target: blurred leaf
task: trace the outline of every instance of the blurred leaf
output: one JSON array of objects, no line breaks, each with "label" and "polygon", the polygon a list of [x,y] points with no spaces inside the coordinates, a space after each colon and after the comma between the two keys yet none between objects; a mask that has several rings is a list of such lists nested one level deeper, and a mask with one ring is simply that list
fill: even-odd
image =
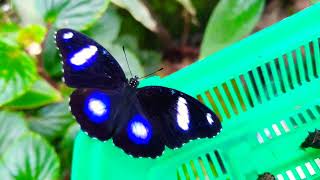
[{"label": "blurred leaf", "polygon": [[57,29],[53,28],[51,28],[48,32],[47,37],[44,42],[44,48],[42,54],[44,65],[44,67],[48,73],[52,76],[53,76],[57,77],[62,75],[62,70],[61,59],[59,56],[56,46],[54,36],[54,34]]},{"label": "blurred leaf", "polygon": [[156,20],[152,17],[151,13],[145,4],[140,0],[111,0],[114,4],[129,11],[130,13],[133,17],[147,28],[153,32],[158,32]]},{"label": "blurred leaf", "polygon": [[0,155],[2,155],[5,150],[17,139],[23,134],[27,132],[28,130],[21,113],[16,113],[5,111],[0,111]]},{"label": "blurred leaf", "polygon": [[55,26],[59,28],[66,27],[72,28],[77,30],[84,29],[91,24],[101,16],[104,12],[108,6],[109,0],[93,0],[95,1],[85,0],[72,1],[64,0],[27,0],[23,1],[16,0],[12,0],[12,2],[24,24],[45,24],[43,23],[51,24],[55,24]]},{"label": "blurred leaf", "polygon": [[8,45],[0,41],[0,106],[13,100],[23,94],[29,89],[30,89],[32,85],[36,78],[36,67],[33,59],[24,52],[17,48]]},{"label": "blurred leaf", "polygon": [[125,49],[130,49],[131,51],[135,51],[135,52],[139,50],[138,43],[138,38],[136,36],[128,34],[124,34],[117,38],[118,39],[114,42],[117,44],[121,45],[125,47]]},{"label": "blurred leaf", "polygon": [[35,117],[31,117],[28,122],[29,122],[30,129],[44,136],[50,140],[54,139],[63,135],[69,125],[73,122],[73,118],[69,111],[69,106],[67,102],[63,102],[63,103],[52,104],[41,109],[39,111]]},{"label": "blurred leaf", "polygon": [[106,10],[110,0],[93,0],[95,1],[87,0],[70,1],[66,0],[37,0],[37,7],[41,12],[42,16],[49,25],[54,23],[57,28],[68,27],[76,30],[80,30],[85,29],[91,24],[95,22]]},{"label": "blurred leaf", "polygon": [[74,140],[76,136],[80,129],[80,128],[79,124],[75,122],[68,128],[62,141],[61,140],[60,148],[62,159],[63,163],[64,162],[63,166],[65,167],[69,167],[70,169],[72,156]]},{"label": "blurred leaf", "polygon": [[59,159],[53,147],[47,143],[45,139],[44,139],[38,135],[32,133],[28,133],[19,139],[12,145],[7,150],[3,155],[0,164],[0,169],[2,169],[0,172],[0,177],[6,177],[10,180],[11,179],[15,180],[18,179],[22,180],[25,179],[48,179],[53,180],[58,179],[59,175],[59,170],[60,166]]},{"label": "blurred leaf", "polygon": [[41,44],[41,43],[44,39],[46,32],[46,31],[45,27],[38,25],[28,25],[20,30],[18,34],[17,40],[19,43],[20,44],[24,46],[24,47],[28,47],[31,43],[36,43]]},{"label": "blurred leaf", "polygon": [[250,33],[252,31],[260,17],[264,6],[264,0],[252,0],[244,1],[224,0],[219,2],[212,14],[208,22],[205,32],[201,47],[200,53],[201,59],[227,46],[234,42],[239,40]]},{"label": "blurred leaf", "polygon": [[155,51],[148,50],[144,50],[139,53],[139,54],[141,58],[141,62],[145,70],[146,74],[147,74],[151,73],[160,68],[161,68],[161,54]]},{"label": "blurred leaf", "polygon": [[38,79],[33,85],[32,88],[23,95],[17,99],[14,100],[7,104],[6,103],[6,107],[12,108],[25,109],[29,109],[38,107],[52,103],[62,100],[61,94],[46,81],[42,79]]},{"label": "blurred leaf", "polygon": [[94,35],[98,42],[113,42],[118,36],[120,29],[122,20],[118,13],[114,10],[116,9],[109,8],[106,12],[90,29],[85,32],[88,36],[92,36]]},{"label": "blurred leaf", "polygon": [[196,14],[196,11],[191,1],[192,0],[177,0],[188,12],[189,13],[193,16],[197,15]]},{"label": "blurred leaf", "polygon": [[40,12],[39,14],[39,9],[37,9],[37,2],[42,0],[27,0],[23,1],[19,0],[11,0],[12,4],[14,7],[21,20],[22,25],[35,24],[40,24],[44,25],[44,24],[43,17],[42,19]]},{"label": "blurred leaf", "polygon": [[12,23],[1,23],[0,21],[0,35],[1,41],[12,46],[18,47],[18,45],[16,41],[18,33],[20,28],[18,24]]},{"label": "blurred leaf", "polygon": [[[115,45],[103,44],[118,62],[124,71],[127,77],[130,78],[131,76],[127,65],[123,51],[121,46],[117,45]],[[142,66],[136,54],[129,50],[126,50],[127,57],[128,61],[131,71],[133,74],[133,76],[136,75],[139,77],[141,77],[144,75],[144,71]]]}]

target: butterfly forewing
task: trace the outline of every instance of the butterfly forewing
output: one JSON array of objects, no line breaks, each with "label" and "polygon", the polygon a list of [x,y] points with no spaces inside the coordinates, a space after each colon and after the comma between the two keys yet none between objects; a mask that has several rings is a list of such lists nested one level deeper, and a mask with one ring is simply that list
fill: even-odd
[{"label": "butterfly forewing", "polygon": [[56,43],[59,50],[62,56],[63,60],[64,79],[66,84],[71,87],[78,88],[93,88],[114,89],[122,88],[127,81],[124,73],[122,69],[118,63],[108,51],[96,42],[83,34],[73,30],[69,29],[61,29],[56,32]]},{"label": "butterfly forewing", "polygon": [[143,110],[150,120],[160,122],[159,128],[162,130],[161,136],[166,145],[171,148],[181,147],[185,143],[193,139],[208,137],[212,137],[218,134],[221,129],[221,124],[218,118],[211,110],[194,98],[186,94],[176,90],[158,86],[148,86],[143,88],[138,89],[137,95]]}]

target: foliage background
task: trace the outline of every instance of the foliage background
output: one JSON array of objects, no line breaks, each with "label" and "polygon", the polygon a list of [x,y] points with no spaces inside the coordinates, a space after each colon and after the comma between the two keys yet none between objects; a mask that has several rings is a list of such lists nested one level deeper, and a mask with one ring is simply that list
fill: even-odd
[{"label": "foliage background", "polygon": [[5,179],[69,179],[71,163],[73,140],[80,128],[69,113],[67,100],[72,90],[64,85],[61,81],[62,72],[59,55],[56,49],[53,36],[55,31],[60,28],[67,27],[83,32],[104,45],[115,57],[128,75],[128,70],[125,65],[124,56],[120,46],[126,46],[131,71],[140,77],[161,67],[165,68],[158,75],[165,76],[197,60],[205,57],[243,38],[251,33],[264,28],[310,5],[317,1],[285,0],[218,0],[214,1],[200,0],[165,0],[161,1],[153,0],[54,0],[2,0],[0,14],[0,178]]}]

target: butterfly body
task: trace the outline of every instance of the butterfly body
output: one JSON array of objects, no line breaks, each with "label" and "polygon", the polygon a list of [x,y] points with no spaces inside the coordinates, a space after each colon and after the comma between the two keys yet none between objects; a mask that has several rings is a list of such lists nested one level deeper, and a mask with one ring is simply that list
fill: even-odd
[{"label": "butterfly body", "polygon": [[149,157],[154,158],[160,156],[163,152],[166,146],[172,149],[178,148],[192,139],[205,138],[209,138],[213,137],[219,133],[221,129],[221,123],[215,114],[208,108],[192,97],[184,93],[174,89],[160,86],[149,86],[138,88],[139,82],[136,76],[127,80],[121,67],[108,51],[91,39],[80,33],[70,29],[61,29],[56,34],[56,40],[57,46],[61,53],[63,60],[64,78],[67,85],[76,89],[70,97],[70,103],[71,111],[80,125],[82,130],[86,132],[89,136],[105,141],[111,138],[115,145],[119,147],[127,153],[135,157]]}]

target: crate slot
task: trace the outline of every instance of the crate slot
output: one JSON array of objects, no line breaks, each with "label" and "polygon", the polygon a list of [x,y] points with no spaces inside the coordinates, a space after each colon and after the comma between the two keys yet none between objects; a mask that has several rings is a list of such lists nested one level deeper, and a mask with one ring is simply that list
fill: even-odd
[{"label": "crate slot", "polygon": [[293,117],[291,117],[289,118],[291,123],[294,128],[297,128],[298,127],[298,123],[296,121]]},{"label": "crate slot", "polygon": [[315,158],[317,159],[314,159],[314,161],[319,169],[320,169],[320,159],[319,158]]},{"label": "crate slot", "polygon": [[272,139],[272,136],[268,128],[264,128],[264,132],[266,136],[270,139]]},{"label": "crate slot", "polygon": [[307,123],[307,121],[301,112],[300,114],[299,112],[298,116],[302,123],[305,124]]},{"label": "crate slot", "polygon": [[210,170],[209,168],[210,172],[212,172],[215,177],[218,177],[219,175],[216,168],[215,167],[211,158],[209,154],[207,154],[206,153],[204,162],[207,162],[209,164]]},{"label": "crate slot", "polygon": [[243,109],[247,110],[252,107],[254,106],[252,105],[254,104],[250,103],[250,99],[249,94],[248,94],[244,85],[245,81],[244,83],[244,77],[242,76],[237,77],[239,78],[235,78],[235,85],[236,87],[239,91],[239,97],[238,95],[239,100],[241,99],[245,108]]},{"label": "crate slot", "polygon": [[244,80],[243,78],[243,84],[246,88],[247,96],[252,107],[255,107],[258,103],[257,94],[256,96],[255,91],[249,76],[249,73],[245,73],[243,76]]},{"label": "crate slot", "polygon": [[296,180],[295,176],[294,176],[292,171],[291,170],[287,170],[289,171],[286,171],[287,177],[288,175],[289,180]]},{"label": "crate slot", "polygon": [[[212,92],[211,95],[214,100],[215,101],[220,103],[216,106],[222,106],[220,107],[224,110],[223,111],[228,119],[231,117],[231,112],[229,110],[231,106],[230,103],[225,100],[226,99],[225,94],[220,93],[221,89],[220,91],[219,85],[218,87],[214,87]],[[210,92],[211,88],[209,91]]]},{"label": "crate slot", "polygon": [[216,157],[216,158],[218,161],[219,165],[221,168],[223,174],[226,174],[227,172],[221,157],[218,151],[216,150],[215,149],[214,153]]},{"label": "crate slot", "polygon": [[306,176],[301,167],[302,166],[298,166],[295,168],[298,174],[301,179],[305,179],[306,177]]},{"label": "crate slot", "polygon": [[257,139],[260,144],[263,144],[264,142],[263,138],[259,132],[256,134]]},{"label": "crate slot", "polygon": [[309,42],[309,46],[311,55],[311,64],[313,68],[313,71],[312,72],[314,77],[317,78],[318,78],[317,69],[317,64],[315,55],[315,51],[313,42],[311,42],[313,41]]},{"label": "crate slot", "polygon": [[310,50],[310,44],[307,44],[303,46],[303,47],[305,51],[305,58],[307,67],[306,71],[307,69],[307,73],[310,81],[311,80],[315,78],[315,77],[313,73],[314,72],[312,64],[312,58]]},{"label": "crate slot", "polygon": [[320,73],[320,54],[319,41],[320,39],[316,38],[318,39],[314,39],[312,42],[312,46],[314,54],[313,58],[314,56],[314,58],[316,70],[317,77],[319,77]]},{"label": "crate slot", "polygon": [[210,168],[208,163],[205,164],[201,158],[200,156],[198,159],[199,160],[197,160],[200,166],[204,176],[207,177],[214,177],[212,176],[216,177],[218,176],[216,172],[215,170],[215,172],[209,171],[207,171],[207,169],[211,169]]},{"label": "crate slot", "polygon": [[307,111],[306,111],[309,116],[312,120],[316,120],[316,117],[315,116],[309,108]]},{"label": "crate slot", "polygon": [[[232,88],[231,84],[223,83],[222,86],[224,92],[222,93],[225,94],[226,99],[228,100],[230,105],[231,105],[231,107],[230,111],[232,111],[232,116],[239,114],[239,111],[241,111],[241,107],[239,103],[239,101],[237,101],[235,93]],[[229,82],[231,81],[226,81]]]},{"label": "crate slot", "polygon": [[281,132],[276,124],[272,124],[272,127],[276,135],[279,136],[281,135]]},{"label": "crate slot", "polygon": [[289,127],[288,126],[285,121],[286,120],[281,120],[280,123],[283,128],[284,129],[286,133],[290,131]]},{"label": "crate slot", "polygon": [[272,74],[271,72],[270,65],[271,64],[267,63],[261,66],[261,78],[263,82],[264,88],[266,92],[268,100],[269,100],[276,96],[276,88],[273,82]]},{"label": "crate slot", "polygon": [[277,96],[282,95],[280,94],[284,93],[281,81],[280,80],[279,74],[280,75],[277,68],[277,61],[276,59],[272,61],[271,61],[269,65],[270,65],[271,72],[272,78],[276,91]]},{"label": "crate slot", "polygon": [[282,174],[279,174],[276,176],[278,180],[284,180],[284,178]]},{"label": "crate slot", "polygon": [[305,163],[305,165],[308,171],[311,176],[316,174],[315,171],[312,166],[310,162],[306,162],[308,163]]},{"label": "crate slot", "polygon": [[266,91],[265,82],[263,78],[264,77],[261,77],[262,74],[261,67],[258,67],[252,70],[252,78],[256,92],[257,95],[260,103],[265,102],[268,98],[269,100],[269,96]]}]

